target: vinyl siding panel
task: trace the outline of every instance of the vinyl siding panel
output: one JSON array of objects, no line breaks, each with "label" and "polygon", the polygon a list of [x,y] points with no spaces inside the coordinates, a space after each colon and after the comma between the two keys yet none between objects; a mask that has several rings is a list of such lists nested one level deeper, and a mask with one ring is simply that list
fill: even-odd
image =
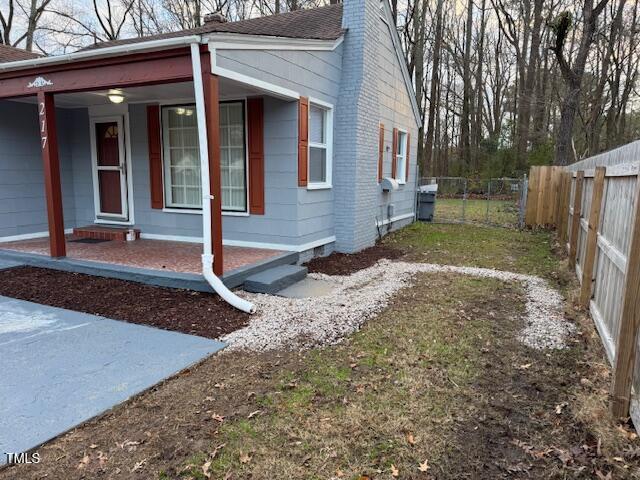
[{"label": "vinyl siding panel", "polygon": [[332,51],[265,51],[243,50],[218,50],[217,55],[218,66],[296,91],[303,96],[314,97],[330,103],[335,104],[341,79],[342,45]]},{"label": "vinyl siding panel", "polygon": [[[0,210],[0,237],[46,232],[48,230],[43,171],[40,142],[39,124],[36,105],[9,101],[0,101],[0,188],[0,197],[2,206]],[[71,147],[68,140],[69,126],[68,112],[58,109],[56,113],[58,135],[65,228],[75,227],[75,205],[71,158]]]},{"label": "vinyl siding panel", "polygon": [[400,64],[394,48],[388,25],[380,18],[378,22],[379,36],[377,63],[378,73],[376,79],[379,95],[379,102],[380,122],[384,124],[385,130],[385,145],[383,159],[383,177],[391,177],[392,161],[391,155],[393,135],[393,127],[410,132],[410,144],[409,148],[410,160],[409,175],[405,185],[401,185],[397,191],[388,193],[379,192],[377,216],[380,219],[387,219],[387,206],[393,203],[393,217],[414,212],[416,181],[416,164],[418,137],[418,133],[412,108],[411,100],[404,81]]}]

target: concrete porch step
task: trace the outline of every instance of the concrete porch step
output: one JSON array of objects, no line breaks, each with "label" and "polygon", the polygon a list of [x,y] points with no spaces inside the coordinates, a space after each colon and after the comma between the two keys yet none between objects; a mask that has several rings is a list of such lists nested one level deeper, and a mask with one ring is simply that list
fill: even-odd
[{"label": "concrete porch step", "polygon": [[90,225],[83,227],[77,227],[73,229],[73,235],[79,238],[87,238],[101,240],[111,240],[126,241],[126,237],[129,230],[133,230],[136,240],[140,238],[140,229],[132,229],[124,227],[113,227],[98,225]]},{"label": "concrete porch step", "polygon": [[257,293],[274,294],[286,288],[303,279],[307,276],[308,271],[306,267],[295,265],[281,265],[263,271],[253,275],[245,279],[243,289],[250,292]]}]

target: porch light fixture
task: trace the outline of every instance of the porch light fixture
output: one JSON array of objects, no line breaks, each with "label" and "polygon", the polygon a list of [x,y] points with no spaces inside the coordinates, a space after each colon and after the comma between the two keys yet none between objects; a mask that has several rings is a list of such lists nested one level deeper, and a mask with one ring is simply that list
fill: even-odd
[{"label": "porch light fixture", "polygon": [[107,96],[110,102],[115,103],[113,104],[118,104],[122,103],[125,99],[125,98],[121,91],[117,90],[110,90]]}]

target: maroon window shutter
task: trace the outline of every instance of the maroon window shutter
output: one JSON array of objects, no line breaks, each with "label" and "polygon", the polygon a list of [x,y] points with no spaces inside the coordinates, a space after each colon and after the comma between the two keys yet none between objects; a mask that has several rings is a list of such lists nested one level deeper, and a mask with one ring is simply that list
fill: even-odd
[{"label": "maroon window shutter", "polygon": [[411,138],[410,133],[407,133],[406,138],[406,161],[405,176],[405,180],[407,183],[409,179],[410,157],[410,144]]},{"label": "maroon window shutter", "polygon": [[381,182],[383,175],[383,170],[384,148],[384,137],[385,135],[384,124],[380,124],[379,133],[379,147],[378,170],[378,182]]},{"label": "maroon window shutter", "polygon": [[264,188],[264,107],[262,98],[249,98],[247,102],[248,130],[249,158],[249,192],[250,214],[264,215],[265,211]]},{"label": "maroon window shutter", "polygon": [[392,178],[396,179],[397,173],[397,159],[398,137],[398,129],[394,127],[393,132],[392,155]]},{"label": "maroon window shutter", "polygon": [[164,205],[162,163],[162,148],[160,124],[160,109],[158,105],[147,105],[147,125],[148,141],[149,163],[150,175],[151,209],[162,209]]},{"label": "maroon window shutter", "polygon": [[299,102],[299,133],[298,156],[298,186],[302,187],[307,186],[308,182],[308,134],[309,102],[307,97],[300,97]]}]

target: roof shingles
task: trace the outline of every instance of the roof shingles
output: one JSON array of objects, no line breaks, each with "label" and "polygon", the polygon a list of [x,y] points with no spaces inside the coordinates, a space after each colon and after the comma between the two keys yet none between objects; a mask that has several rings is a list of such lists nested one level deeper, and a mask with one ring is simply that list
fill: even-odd
[{"label": "roof shingles", "polygon": [[1,44],[0,43],[0,63],[10,62],[23,60],[27,60],[36,58],[40,57],[40,55],[21,49]]},{"label": "roof shingles", "polygon": [[87,49],[103,48],[140,42],[193,35],[202,35],[216,32],[280,37],[300,39],[335,40],[343,34],[342,23],[342,4],[337,4],[318,8],[289,12],[233,22],[209,22],[197,28],[138,38],[123,39],[100,43],[89,47]]}]

